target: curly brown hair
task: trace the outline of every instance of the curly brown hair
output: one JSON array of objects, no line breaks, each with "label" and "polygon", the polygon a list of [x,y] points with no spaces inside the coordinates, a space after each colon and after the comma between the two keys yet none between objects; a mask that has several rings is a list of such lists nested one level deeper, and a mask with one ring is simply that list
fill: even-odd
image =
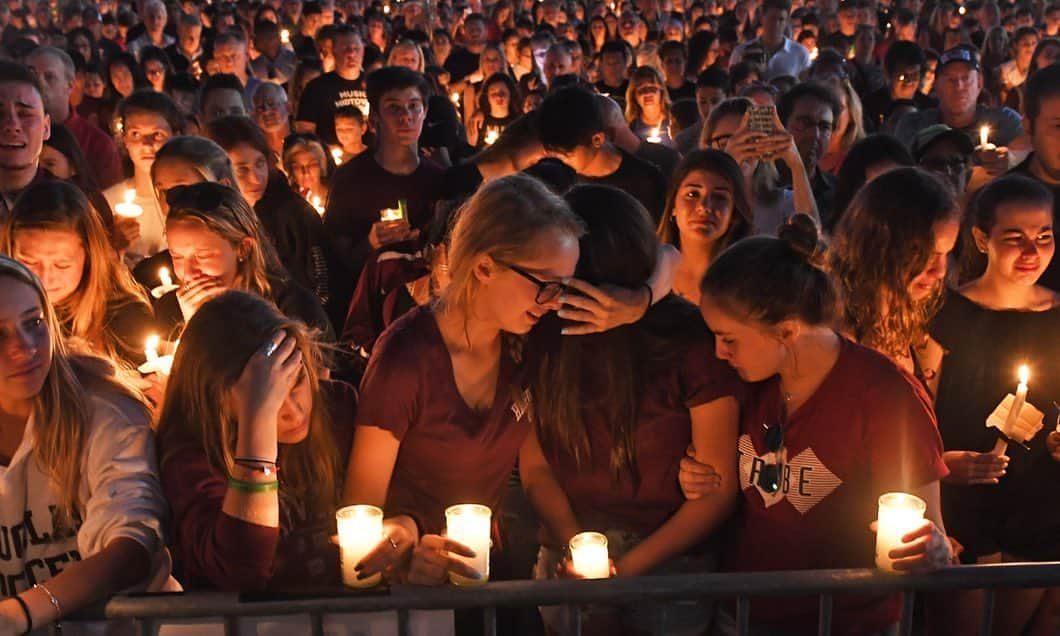
[{"label": "curly brown hair", "polygon": [[909,290],[910,283],[924,271],[935,251],[935,227],[938,223],[959,218],[959,209],[953,196],[945,186],[929,173],[916,168],[899,168],[883,175],[864,186],[854,198],[837,227],[832,250],[832,269],[842,297],[845,325],[858,342],[893,358],[908,356],[911,346],[924,342],[929,322],[941,305],[943,285],[926,298],[915,301]]}]

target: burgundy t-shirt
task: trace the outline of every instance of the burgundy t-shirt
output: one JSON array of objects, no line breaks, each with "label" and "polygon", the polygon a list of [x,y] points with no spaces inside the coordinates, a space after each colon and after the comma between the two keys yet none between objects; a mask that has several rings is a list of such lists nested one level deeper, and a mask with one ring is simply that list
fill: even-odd
[{"label": "burgundy t-shirt", "polygon": [[[839,359],[816,392],[784,424],[784,445],[787,457],[781,489],[776,495],[768,495],[756,485],[758,475],[769,454],[764,440],[766,427],[782,420],[781,395],[777,378],[748,386],[749,396],[742,409],[739,445],[739,478],[745,504],[732,549],[727,551],[723,569],[731,571],[759,571],[846,568],[874,568],[875,535],[868,528],[877,515],[879,496],[885,492],[909,490],[938,480],[948,473],[941,457],[943,449],[929,401],[921,388],[884,355],[842,338]],[[844,634],[873,633],[899,619],[900,599],[897,595],[836,596],[833,629]],[[787,629],[817,629],[818,599],[764,599],[751,604],[753,623],[782,625]]]},{"label": "burgundy t-shirt", "polygon": [[690,339],[678,364],[644,374],[644,382],[638,388],[638,413],[634,438],[635,456],[639,482],[637,489],[628,473],[615,483],[610,465],[610,451],[615,445],[610,424],[599,402],[610,398],[610,392],[592,365],[586,365],[582,387],[585,402],[581,414],[592,452],[579,467],[570,453],[545,449],[546,457],[580,524],[587,529],[620,529],[648,536],[664,523],[685,502],[677,481],[679,462],[692,440],[689,409],[728,396],[738,397],[741,384],[731,367],[716,358],[709,334],[704,328],[702,338]]},{"label": "burgundy t-shirt", "polygon": [[476,412],[466,405],[456,386],[451,359],[430,306],[417,307],[392,324],[377,340],[361,385],[361,396],[355,425],[373,426],[392,432],[401,442],[385,505],[387,515],[408,514],[416,518],[424,532],[439,533],[445,526],[444,511],[448,506],[460,503],[486,504],[495,512],[529,426],[525,394],[521,388],[517,366],[511,357],[503,352],[494,401],[488,412]]},{"label": "burgundy t-shirt", "polygon": [[389,208],[396,208],[400,199],[406,199],[409,225],[424,230],[433,217],[434,204],[439,199],[443,170],[428,158],[421,158],[418,168],[409,175],[399,175],[388,172],[376,161],[373,152],[367,151],[358,155],[337,169],[332,178],[323,225],[333,239],[341,238],[352,242],[352,250],[340,254],[354,275],[358,274],[372,250],[368,238],[372,225],[380,219],[380,211]]}]

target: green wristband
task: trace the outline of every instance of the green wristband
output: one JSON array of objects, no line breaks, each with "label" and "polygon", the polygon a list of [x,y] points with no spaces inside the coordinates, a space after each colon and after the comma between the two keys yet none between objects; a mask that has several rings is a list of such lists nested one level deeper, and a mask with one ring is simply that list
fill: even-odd
[{"label": "green wristband", "polygon": [[240,480],[230,477],[228,478],[228,487],[241,493],[254,494],[277,491],[279,488],[279,484],[278,480],[267,482],[252,482]]}]

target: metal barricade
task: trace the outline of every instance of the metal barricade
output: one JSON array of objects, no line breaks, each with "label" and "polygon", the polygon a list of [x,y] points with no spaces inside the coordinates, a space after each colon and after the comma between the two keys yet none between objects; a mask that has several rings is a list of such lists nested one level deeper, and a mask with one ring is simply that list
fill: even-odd
[{"label": "metal barricade", "polygon": [[322,619],[325,615],[388,611],[397,613],[398,634],[407,635],[409,611],[484,608],[485,634],[496,634],[496,608],[559,605],[575,606],[703,599],[736,599],[736,621],[741,635],[747,633],[752,597],[819,596],[819,635],[832,634],[833,599],[836,594],[901,592],[904,598],[900,634],[911,634],[913,610],[918,593],[974,589],[987,590],[981,620],[982,634],[990,634],[996,590],[1002,588],[1060,587],[1060,562],[962,566],[954,567],[930,574],[890,575],[873,569],[858,569],[739,573],[708,573],[587,580],[516,581],[494,582],[476,588],[428,587],[397,585],[385,591],[338,592],[332,597],[298,598],[258,595],[251,600],[235,594],[205,593],[117,596],[106,603],[101,614],[108,619],[133,619],[143,635],[155,634],[159,620],[224,617],[229,635],[237,633],[240,620],[258,616],[309,615],[312,634],[323,634]]}]

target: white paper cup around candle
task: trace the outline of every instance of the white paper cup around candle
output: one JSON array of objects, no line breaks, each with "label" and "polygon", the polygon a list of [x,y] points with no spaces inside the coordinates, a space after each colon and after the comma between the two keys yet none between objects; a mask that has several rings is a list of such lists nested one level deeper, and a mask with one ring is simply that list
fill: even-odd
[{"label": "white paper cup around candle", "polygon": [[610,578],[610,568],[607,537],[603,534],[598,532],[583,532],[574,536],[569,543],[573,568],[575,572],[587,579]]},{"label": "white paper cup around candle", "polygon": [[465,563],[480,574],[480,579],[472,579],[450,572],[449,579],[456,586],[473,586],[485,584],[489,576],[489,557],[491,542],[491,510],[487,506],[475,504],[459,504],[446,508],[447,537],[469,548],[475,553],[474,557],[467,557],[451,554],[452,557]]},{"label": "white paper cup around candle", "polygon": [[926,508],[926,502],[920,498],[906,493],[893,492],[881,495],[879,499],[878,520],[875,561],[878,568],[887,572],[896,572],[893,559],[888,556],[890,551],[903,545],[902,537],[922,525]]},{"label": "white paper cup around candle", "polygon": [[404,218],[400,208],[388,208],[380,211],[380,222],[391,222],[400,221]]},{"label": "white paper cup around candle", "polygon": [[137,218],[143,214],[143,208],[135,202],[136,191],[133,189],[128,189],[124,192],[123,201],[118,203],[114,208],[114,212],[121,217],[130,218]]},{"label": "white paper cup around candle", "polygon": [[378,546],[383,539],[382,521],[383,513],[380,508],[369,505],[350,505],[337,510],[336,517],[340,548],[340,559],[343,583],[347,586],[355,588],[366,588],[378,585],[381,579],[381,574],[376,574],[365,579],[359,579],[355,567],[369,552]]}]

